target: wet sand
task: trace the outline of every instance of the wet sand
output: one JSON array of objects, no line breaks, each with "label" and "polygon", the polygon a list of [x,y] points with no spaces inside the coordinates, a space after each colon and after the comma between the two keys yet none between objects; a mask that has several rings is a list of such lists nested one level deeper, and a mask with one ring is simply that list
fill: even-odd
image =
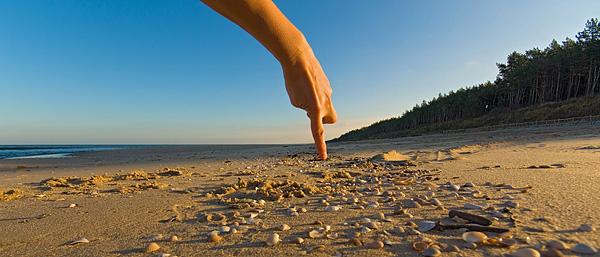
[{"label": "wet sand", "polygon": [[[600,247],[600,232],[580,230],[582,223],[600,228],[600,126],[583,124],[455,134],[444,134],[405,138],[328,144],[330,160],[316,161],[313,145],[250,145],[171,147],[80,153],[68,158],[0,160],[0,253],[10,256],[158,256],[163,253],[172,256],[294,256],[306,254],[318,256],[425,256],[412,247],[423,236],[435,241],[430,247],[442,249],[455,244],[460,252],[442,252],[440,256],[502,256],[526,247],[545,252],[547,241],[559,239],[571,247],[583,243],[596,248]],[[418,227],[427,220],[460,227],[464,221],[447,217],[450,210],[466,212],[493,220],[490,227],[510,230],[507,234],[484,232],[489,238],[511,235],[517,244],[509,247],[479,243],[472,250],[461,237],[466,229],[429,230],[417,235]],[[220,242],[208,242],[208,233],[235,227],[238,233],[220,232]],[[276,246],[267,246],[266,239],[276,232],[281,240]],[[148,254],[142,251],[151,241],[161,248]],[[371,249],[366,245],[375,240],[385,242],[383,248]],[[352,245],[349,240],[357,231],[363,246]],[[564,256],[584,256],[571,250],[561,250]],[[77,238],[85,238],[90,242],[70,245]],[[290,241],[301,236],[305,241],[299,245]],[[289,224],[290,230],[278,231],[281,224]],[[315,231],[316,238],[309,238],[309,231]],[[180,240],[173,242],[167,240],[174,235]]]}]

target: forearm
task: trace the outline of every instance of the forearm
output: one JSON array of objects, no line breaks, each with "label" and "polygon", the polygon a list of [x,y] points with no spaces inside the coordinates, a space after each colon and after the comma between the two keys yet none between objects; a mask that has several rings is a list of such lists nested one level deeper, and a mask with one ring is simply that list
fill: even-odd
[{"label": "forearm", "polygon": [[271,0],[200,0],[205,4],[222,15],[238,25],[245,30],[260,42],[264,47],[268,49],[279,62],[284,65],[294,61],[295,57],[304,52],[312,51],[301,32],[286,18]]}]

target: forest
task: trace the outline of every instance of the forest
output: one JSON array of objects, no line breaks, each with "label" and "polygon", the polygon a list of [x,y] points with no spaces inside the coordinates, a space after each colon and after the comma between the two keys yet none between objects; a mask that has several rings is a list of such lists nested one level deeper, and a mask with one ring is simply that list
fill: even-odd
[{"label": "forest", "polygon": [[[426,132],[439,132],[445,129],[454,128],[463,121],[476,119],[489,122],[490,119],[480,119],[489,115],[504,117],[524,108],[533,108],[537,106],[554,106],[559,109],[560,103],[572,104],[584,99],[586,103],[587,109],[569,113],[568,115],[599,115],[600,111],[597,107],[600,100],[600,27],[597,17],[588,20],[583,31],[577,33],[575,40],[568,38],[560,43],[554,40],[544,50],[534,48],[523,53],[513,52],[507,58],[507,63],[497,63],[499,72],[494,82],[489,81],[475,86],[463,88],[445,94],[441,94],[429,101],[425,101],[404,112],[401,116],[377,122],[367,127],[351,131],[331,141],[341,141],[416,135]],[[469,127],[488,126],[485,122],[462,122]],[[532,116],[528,119],[546,119],[550,116]]]}]

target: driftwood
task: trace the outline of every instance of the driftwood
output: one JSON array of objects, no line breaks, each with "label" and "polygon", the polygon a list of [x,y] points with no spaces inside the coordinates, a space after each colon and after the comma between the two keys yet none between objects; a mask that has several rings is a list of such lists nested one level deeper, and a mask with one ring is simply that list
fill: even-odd
[{"label": "driftwood", "polygon": [[446,230],[452,230],[465,228],[469,230],[470,231],[491,232],[498,233],[502,233],[509,232],[509,229],[491,227],[485,226],[476,225],[472,225],[466,224],[467,225],[457,224],[444,225],[438,221],[434,227],[433,230],[443,231]]},{"label": "driftwood", "polygon": [[479,224],[479,225],[488,226],[492,224],[492,220],[485,217],[468,213],[454,210],[449,211],[449,217],[451,218],[457,216],[472,223]]}]

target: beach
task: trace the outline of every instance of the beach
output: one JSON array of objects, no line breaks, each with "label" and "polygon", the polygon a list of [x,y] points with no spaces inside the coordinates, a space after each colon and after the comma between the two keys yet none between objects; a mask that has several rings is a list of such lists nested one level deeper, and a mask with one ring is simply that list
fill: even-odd
[{"label": "beach", "polygon": [[[67,158],[24,159],[0,160],[0,251],[5,256],[360,256],[498,256],[508,255],[522,256],[523,248],[531,248],[551,256],[595,256],[600,256],[600,232],[600,125],[579,124],[575,125],[548,126],[335,143],[328,144],[329,160],[317,160],[314,145],[240,145],[163,147],[76,153]],[[480,242],[468,242],[463,239],[464,233],[482,228],[495,231],[481,231],[487,238]],[[471,214],[492,224],[474,226],[469,217],[449,217],[451,210]],[[562,240],[567,249],[552,250],[546,245],[553,240]],[[152,242],[160,248],[147,248]]]}]

